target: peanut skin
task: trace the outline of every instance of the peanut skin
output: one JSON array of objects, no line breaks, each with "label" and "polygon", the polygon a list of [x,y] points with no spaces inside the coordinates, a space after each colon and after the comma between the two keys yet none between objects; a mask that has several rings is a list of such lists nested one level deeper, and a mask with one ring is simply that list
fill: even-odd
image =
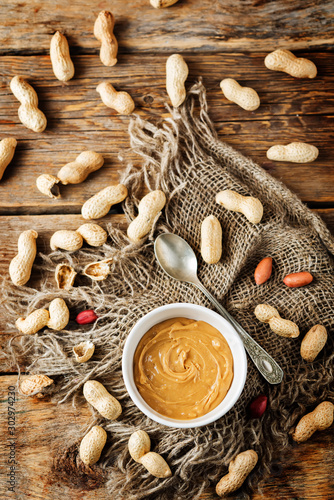
[{"label": "peanut skin", "polygon": [[294,77],[299,78],[315,78],[317,74],[317,69],[314,63],[308,59],[302,58],[297,58],[291,51],[284,49],[279,49],[267,55],[264,62],[266,67],[271,70],[284,72]]},{"label": "peanut skin", "polygon": [[27,82],[22,76],[15,76],[11,81],[10,86],[11,90],[16,98],[21,104],[18,111],[19,118],[22,124],[28,128],[36,132],[40,132],[44,131],[47,125],[47,121],[45,115],[38,107],[38,99],[36,91]]},{"label": "peanut skin", "polygon": [[102,155],[93,151],[85,151],[78,155],[75,161],[67,164],[60,169],[57,176],[61,183],[65,185],[70,184],[77,184],[83,182],[87,178],[90,173],[96,171],[102,167],[104,163],[104,159]]},{"label": "peanut skin", "polygon": [[79,325],[83,325],[90,324],[94,323],[98,318],[94,310],[90,309],[91,310],[86,310],[82,311],[77,315],[75,320]]},{"label": "peanut skin", "polygon": [[17,142],[15,138],[6,138],[0,141],[0,182],[2,178],[5,171],[5,170],[12,160],[14,155],[17,144]]},{"label": "peanut skin", "polygon": [[272,273],[272,259],[271,257],[267,257],[263,259],[262,259],[258,265],[257,266],[254,273],[254,278],[257,285],[260,285],[265,283],[270,277]]},{"label": "peanut skin", "polygon": [[266,411],[268,400],[267,396],[263,394],[261,394],[254,399],[253,399],[248,408],[248,414],[250,418],[261,418],[265,411]]},{"label": "peanut skin", "polygon": [[283,280],[284,284],[289,287],[293,288],[297,287],[301,287],[310,284],[313,280],[313,276],[308,272],[299,272],[297,273],[292,273],[286,276]]},{"label": "peanut skin", "polygon": [[57,79],[61,81],[65,82],[73,78],[75,72],[73,63],[70,57],[69,46],[66,37],[58,31],[53,35],[51,40],[50,47],[50,55],[53,71]]},{"label": "peanut skin", "polygon": [[113,33],[115,22],[114,17],[112,13],[108,11],[101,11],[98,16],[95,22],[94,27],[94,36],[101,42],[100,57],[102,63],[107,66],[113,66],[117,63],[117,59],[118,45],[116,38]]},{"label": "peanut skin", "polygon": [[34,230],[27,230],[20,234],[18,241],[18,253],[12,260],[9,267],[9,273],[12,281],[15,285],[20,286],[25,285],[30,278],[32,268],[36,255],[37,251],[36,240],[39,234]]}]

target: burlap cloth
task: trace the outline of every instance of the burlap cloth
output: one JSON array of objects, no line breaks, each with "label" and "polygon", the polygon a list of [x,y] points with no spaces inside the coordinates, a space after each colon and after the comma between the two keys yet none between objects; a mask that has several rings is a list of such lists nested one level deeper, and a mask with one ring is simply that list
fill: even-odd
[{"label": "burlap cloth", "polygon": [[[259,454],[259,464],[243,486],[244,498],[252,491],[270,471],[271,462],[292,442],[289,433],[301,415],[325,399],[333,399],[333,342],[330,335],[334,318],[333,239],[322,221],[304,205],[288,189],[253,162],[218,140],[208,115],[204,86],[198,82],[190,91],[184,104],[158,127],[137,117],[130,124],[131,145],[143,158],[142,170],[129,169],[124,181],[130,191],[124,207],[128,221],[134,218],[143,181],[151,189],[162,188],[169,201],[152,234],[142,246],[131,245],[121,230],[109,225],[110,242],[98,249],[85,248],[73,254],[62,251],[39,256],[36,264],[44,273],[44,282],[39,289],[11,286],[7,280],[3,290],[6,301],[8,322],[12,327],[18,315],[25,316],[35,308],[44,306],[55,297],[63,297],[70,308],[72,318],[81,310],[93,308],[100,317],[94,326],[80,327],[71,321],[67,330],[59,333],[47,330],[32,336],[18,336],[6,350],[8,363],[19,358],[24,359],[30,373],[45,373],[57,381],[53,397],[56,402],[72,399],[75,404],[83,404],[82,385],[87,379],[98,379],[121,401],[123,413],[117,422],[105,421],[95,411],[87,427],[100,422],[108,432],[108,441],[100,461],[91,468],[83,466],[77,456],[77,445],[83,436],[71,434],[71,425],[63,441],[71,445],[71,474],[91,475],[103,468],[107,473],[107,486],[111,498],[138,499],[193,500],[226,473],[228,463],[238,453],[251,447]],[[212,307],[206,298],[194,287],[168,278],[155,262],[152,242],[160,231],[172,231],[186,239],[199,257],[199,278],[254,339],[275,358],[285,373],[281,385],[269,386],[249,359],[246,386],[238,402],[224,417],[212,424],[198,429],[172,429],[153,422],[136,408],[126,392],[121,373],[122,348],[130,329],[144,314],[161,305],[174,302],[190,302]],[[58,291],[51,276],[57,263],[67,261],[79,271],[86,263],[110,256],[114,257],[111,274],[105,281],[91,283],[80,277],[77,286],[68,292]],[[174,475],[166,480],[154,478],[130,458],[127,448],[128,437],[139,428],[147,431],[152,439],[153,449],[165,457]],[[225,210],[215,203],[216,192],[230,188],[242,194],[258,197],[264,205],[264,216],[260,224],[252,225],[243,215]],[[201,220],[213,213],[220,220],[223,231],[223,254],[220,262],[214,266],[203,263],[199,253]],[[254,317],[254,307],[260,303],[268,303],[277,308],[283,317],[297,323],[302,331],[298,339],[281,338]],[[299,353],[301,337],[317,322],[326,326],[330,338],[315,362],[305,363]],[[273,256],[274,268],[271,279],[262,286],[255,286],[253,275],[257,263],[267,255]],[[95,356],[87,363],[79,365],[73,362],[72,347],[89,338],[96,344]],[[299,271],[310,271],[315,279],[308,287],[292,289],[282,284],[284,275]],[[268,395],[268,408],[261,420],[249,420],[246,409],[251,399],[261,393]],[[55,464],[66,479],[69,469],[55,456]]]}]

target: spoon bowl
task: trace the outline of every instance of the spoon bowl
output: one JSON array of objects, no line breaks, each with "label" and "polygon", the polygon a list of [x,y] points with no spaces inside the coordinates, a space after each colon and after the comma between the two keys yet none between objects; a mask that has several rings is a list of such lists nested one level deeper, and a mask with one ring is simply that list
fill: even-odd
[{"label": "spoon bowl", "polygon": [[191,247],[184,239],[177,235],[172,233],[163,233],[156,238],[154,246],[155,255],[158,262],[162,269],[171,277],[177,280],[193,284],[200,289],[225,319],[230,322],[238,333],[242,340],[245,348],[255,365],[263,376],[269,383],[274,384],[280,383],[283,378],[283,371],[276,362],[238,323],[203,285],[199,280],[197,276],[197,259],[195,254]]},{"label": "spoon bowl", "polygon": [[187,242],[182,238],[172,233],[165,233],[156,238],[154,248],[156,257],[160,265],[169,276],[180,281],[191,282],[197,275],[197,259],[193,250]]}]

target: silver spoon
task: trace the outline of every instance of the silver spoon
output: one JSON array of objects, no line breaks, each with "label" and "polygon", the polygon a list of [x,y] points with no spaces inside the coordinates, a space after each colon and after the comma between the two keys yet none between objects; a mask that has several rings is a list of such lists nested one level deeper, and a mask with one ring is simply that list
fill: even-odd
[{"label": "silver spoon", "polygon": [[171,277],[177,280],[193,284],[199,288],[211,302],[224,318],[231,323],[242,339],[244,346],[250,357],[260,372],[267,381],[272,384],[277,384],[281,382],[283,378],[283,371],[270,355],[251,337],[208,291],[199,280],[197,276],[197,261],[196,256],[192,249],[186,241],[177,235],[170,233],[165,233],[158,236],[155,241],[154,248],[156,259],[164,271]]}]

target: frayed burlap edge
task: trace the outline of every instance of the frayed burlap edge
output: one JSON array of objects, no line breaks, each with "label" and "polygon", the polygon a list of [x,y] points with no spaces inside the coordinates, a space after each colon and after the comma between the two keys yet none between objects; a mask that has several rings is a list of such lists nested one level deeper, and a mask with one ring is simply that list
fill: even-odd
[{"label": "frayed burlap edge", "polygon": [[[208,305],[199,292],[176,282],[171,283],[156,266],[152,249],[153,233],[138,247],[131,244],[123,233],[110,225],[108,229],[111,242],[98,249],[85,248],[74,254],[55,252],[48,256],[40,255],[37,264],[45,277],[39,290],[23,287],[13,287],[7,281],[3,288],[7,311],[8,324],[12,328],[18,314],[26,315],[35,308],[43,306],[57,296],[62,296],[71,308],[71,317],[84,308],[94,308],[100,316],[97,323],[85,329],[80,328],[71,321],[66,330],[59,333],[47,330],[33,336],[18,336],[9,345],[5,353],[9,365],[24,357],[30,373],[45,373],[56,378],[54,400],[60,402],[72,399],[73,404],[84,404],[81,392],[82,383],[91,378],[98,379],[122,402],[123,416],[116,422],[106,422],[94,411],[85,431],[96,423],[101,423],[108,433],[108,442],[100,462],[92,468],[102,467],[110,478],[106,485],[108,492],[116,498],[134,499],[153,498],[161,500],[196,499],[210,484],[215,483],[223,475],[230,460],[239,452],[249,448],[256,449],[260,458],[259,464],[243,486],[245,499],[270,471],[271,461],[289,446],[289,433],[298,418],[308,409],[321,400],[332,399],[333,365],[332,338],[317,362],[310,364],[302,363],[285,367],[286,379],[280,386],[268,386],[251,365],[245,390],[237,405],[222,419],[202,429],[168,429],[151,421],[140,413],[129,399],[121,377],[121,354],[126,336],[139,317],[153,308],[168,302],[185,301]],[[190,90],[185,103],[179,110],[171,110],[172,117],[156,126],[137,117],[130,125],[131,146],[144,159],[141,170],[129,169],[124,180],[129,190],[129,196],[123,205],[129,222],[136,214],[139,194],[144,182],[149,189],[162,188],[169,196],[164,214],[155,224],[154,232],[169,231],[182,232],[183,197],[191,208],[193,203],[188,179],[196,178],[200,164],[214,176],[218,170],[218,181],[227,173],[249,193],[259,197],[268,206],[274,202],[276,210],[272,220],[264,223],[269,230],[274,225],[290,224],[291,231],[298,227],[309,232],[311,244],[317,244],[325,270],[333,265],[334,241],[322,221],[310,211],[285,187],[252,162],[218,140],[208,115],[204,87],[200,82]],[[48,277],[58,262],[68,261],[79,271],[88,262],[110,257],[114,259],[109,280],[101,283],[88,283],[82,278],[71,292],[57,292]],[[126,445],[129,437],[136,428],[145,429],[152,438],[154,450],[163,454],[173,470],[173,477],[165,480],[156,480],[130,459]],[[219,283],[225,301],[240,322],[247,311],[241,307],[237,289],[241,268],[244,275],[251,266],[245,257],[235,261],[235,273]],[[70,357],[73,345],[88,338],[96,343],[96,354],[87,366],[77,366]],[[248,420],[246,412],[247,403],[258,391],[268,394],[269,408],[261,420]],[[248,227],[233,216],[239,225],[233,228],[249,233],[249,244],[258,249],[262,238],[260,229]],[[328,312],[329,288],[326,280],[324,299],[327,329],[333,326],[333,312]],[[78,443],[82,437],[72,433],[70,428],[66,440]],[[204,268],[201,272],[213,281],[212,269]],[[193,225],[196,211],[189,215]],[[218,287],[211,290],[218,293]],[[267,333],[266,326],[261,331]]]}]

